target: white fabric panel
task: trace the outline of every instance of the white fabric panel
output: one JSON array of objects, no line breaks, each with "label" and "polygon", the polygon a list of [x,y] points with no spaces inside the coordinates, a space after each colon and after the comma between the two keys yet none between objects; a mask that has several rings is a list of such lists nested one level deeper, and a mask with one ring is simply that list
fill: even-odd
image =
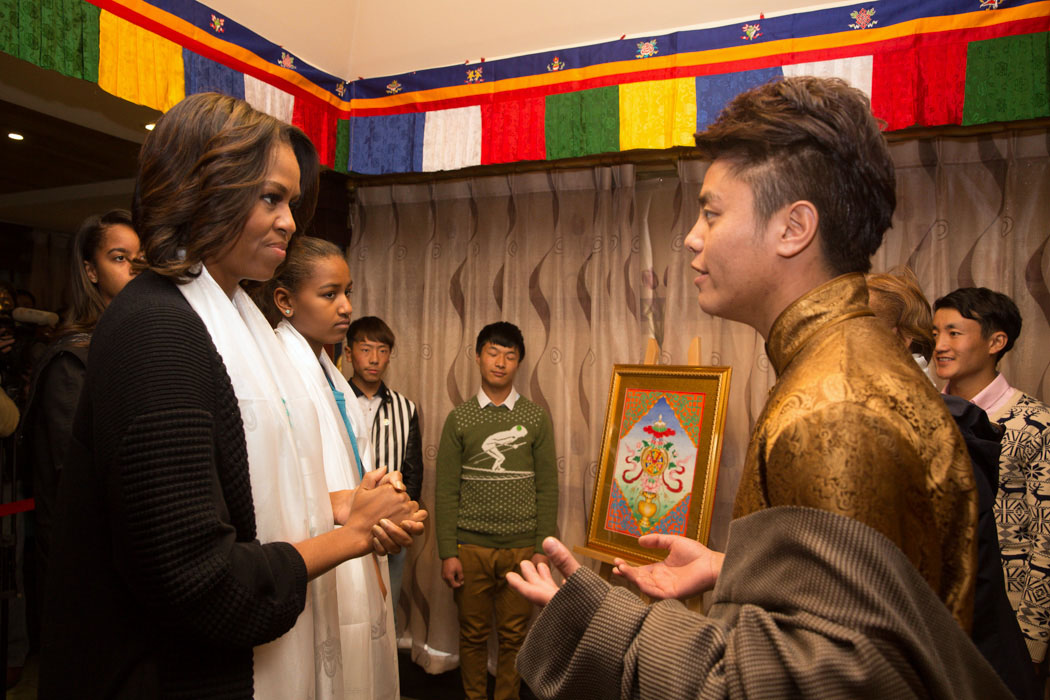
[{"label": "white fabric panel", "polygon": [[424,130],[423,159],[422,171],[452,170],[481,164],[481,114],[480,105],[460,108],[427,112]]},{"label": "white fabric panel", "polygon": [[293,116],[294,99],[293,95],[248,75],[244,75],[245,99],[251,106],[258,110],[290,124]]},{"label": "white fabric panel", "polygon": [[837,77],[844,80],[854,87],[858,88],[870,97],[872,88],[873,55],[862,56],[781,66],[785,77],[809,75],[820,77]]}]

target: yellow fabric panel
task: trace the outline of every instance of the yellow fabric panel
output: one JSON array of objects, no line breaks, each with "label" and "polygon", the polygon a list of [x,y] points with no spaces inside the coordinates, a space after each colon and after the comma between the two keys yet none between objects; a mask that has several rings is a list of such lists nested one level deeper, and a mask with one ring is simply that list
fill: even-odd
[{"label": "yellow fabric panel", "polygon": [[108,92],[129,101],[165,111],[185,97],[184,69],[181,46],[141,28],[106,11],[102,11],[100,17],[99,86]]},{"label": "yellow fabric panel", "polygon": [[641,82],[619,85],[620,129],[620,149],[662,149],[680,145],[694,145],[693,135],[696,130],[696,82],[693,77]]}]

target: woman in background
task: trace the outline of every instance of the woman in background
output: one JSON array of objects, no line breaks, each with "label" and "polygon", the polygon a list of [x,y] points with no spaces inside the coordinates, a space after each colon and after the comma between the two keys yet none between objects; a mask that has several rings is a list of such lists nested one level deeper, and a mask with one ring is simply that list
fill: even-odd
[{"label": "woman in background", "polygon": [[[350,323],[352,282],[347,264],[337,245],[319,238],[301,237],[292,242],[285,262],[266,289],[272,317],[281,319],[276,331],[303,385],[307,387],[319,413],[326,479],[330,491],[347,495],[364,480],[376,481],[383,473],[379,470],[366,474],[363,465],[373,463],[365,421],[353,392],[324,349],[324,345],[343,341]],[[396,700],[400,697],[391,598],[387,593],[389,582],[386,559],[354,559],[337,567],[340,629],[346,697],[364,700]],[[337,506],[336,521],[342,517]],[[341,500],[334,494],[333,505]]]},{"label": "woman in background", "polygon": [[929,304],[922,293],[917,280],[910,268],[905,267],[885,273],[870,273],[865,276],[869,291],[869,305],[875,313],[890,329],[908,350],[922,371],[933,381],[929,365],[934,345],[932,330],[932,312]]},{"label": "woman in background", "polygon": [[284,258],[289,238],[312,217],[320,169],[316,151],[304,133],[230,97],[205,92],[187,97],[159,119],[140,152],[133,213],[147,267],[108,308],[92,338],[91,359],[61,485],[47,595],[39,697],[218,698],[340,698],[342,682],[333,567],[352,557],[397,550],[420,531],[426,514],[390,483],[357,490],[343,528],[336,529],[316,439],[297,441],[291,425],[317,430],[317,411],[287,371],[288,361],[267,322],[239,285],[244,280],[268,281]]},{"label": "woman in background", "polygon": [[132,226],[131,213],[123,209],[115,209],[100,215],[90,216],[82,222],[74,238],[70,269],[72,306],[69,316],[57,330],[55,340],[46,350],[34,368],[24,420],[21,429],[19,461],[32,480],[32,489],[35,502],[35,569],[38,593],[44,590],[58,485],[70,440],[74,414],[79,400],[86,372],[88,350],[94,329],[105,308],[135,275],[131,262],[139,257],[140,241]]}]

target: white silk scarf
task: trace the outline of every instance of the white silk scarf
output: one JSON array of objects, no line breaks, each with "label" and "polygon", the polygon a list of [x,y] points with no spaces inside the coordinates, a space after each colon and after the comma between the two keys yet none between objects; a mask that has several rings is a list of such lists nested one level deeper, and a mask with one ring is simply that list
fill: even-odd
[{"label": "white silk scarf", "polygon": [[[314,404],[290,368],[290,362],[260,310],[240,287],[231,300],[203,266],[198,277],[177,287],[203,321],[221,357],[236,394],[244,428],[258,537],[261,543],[282,541],[296,543],[331,530],[334,523],[319,444],[320,430]],[[335,574],[330,572],[309,582],[305,607],[292,629],[277,639],[254,649],[254,696],[256,700],[321,699],[344,697],[339,643],[337,586]]]},{"label": "white silk scarf", "polygon": [[[381,592],[377,569],[370,555],[344,562],[336,568],[339,598],[339,616],[345,697],[364,700],[397,700],[400,696],[391,598]],[[309,394],[317,409],[325,474],[331,490],[358,487],[359,479],[349,438],[329,383],[330,377],[336,389],[344,394],[348,418],[357,436],[367,435],[364,418],[353,391],[325,352],[315,355],[306,339],[286,320],[278,325],[277,336],[281,341],[301,384]],[[372,465],[372,455],[369,446],[360,455],[366,470]],[[384,556],[380,565],[382,571],[388,567]]]}]

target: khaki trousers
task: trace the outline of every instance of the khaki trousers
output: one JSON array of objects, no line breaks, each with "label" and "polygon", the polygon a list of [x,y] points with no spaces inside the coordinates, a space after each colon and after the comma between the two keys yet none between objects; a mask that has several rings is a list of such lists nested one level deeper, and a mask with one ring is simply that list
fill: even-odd
[{"label": "khaki trousers", "polygon": [[534,547],[501,549],[462,544],[457,552],[463,569],[464,584],[454,591],[460,626],[460,665],[466,700],[486,700],[488,643],[494,614],[498,640],[498,656],[494,700],[518,700],[520,679],[515,667],[517,653],[524,641],[533,606],[506,582],[506,573],[515,570],[521,560],[532,558]]}]

